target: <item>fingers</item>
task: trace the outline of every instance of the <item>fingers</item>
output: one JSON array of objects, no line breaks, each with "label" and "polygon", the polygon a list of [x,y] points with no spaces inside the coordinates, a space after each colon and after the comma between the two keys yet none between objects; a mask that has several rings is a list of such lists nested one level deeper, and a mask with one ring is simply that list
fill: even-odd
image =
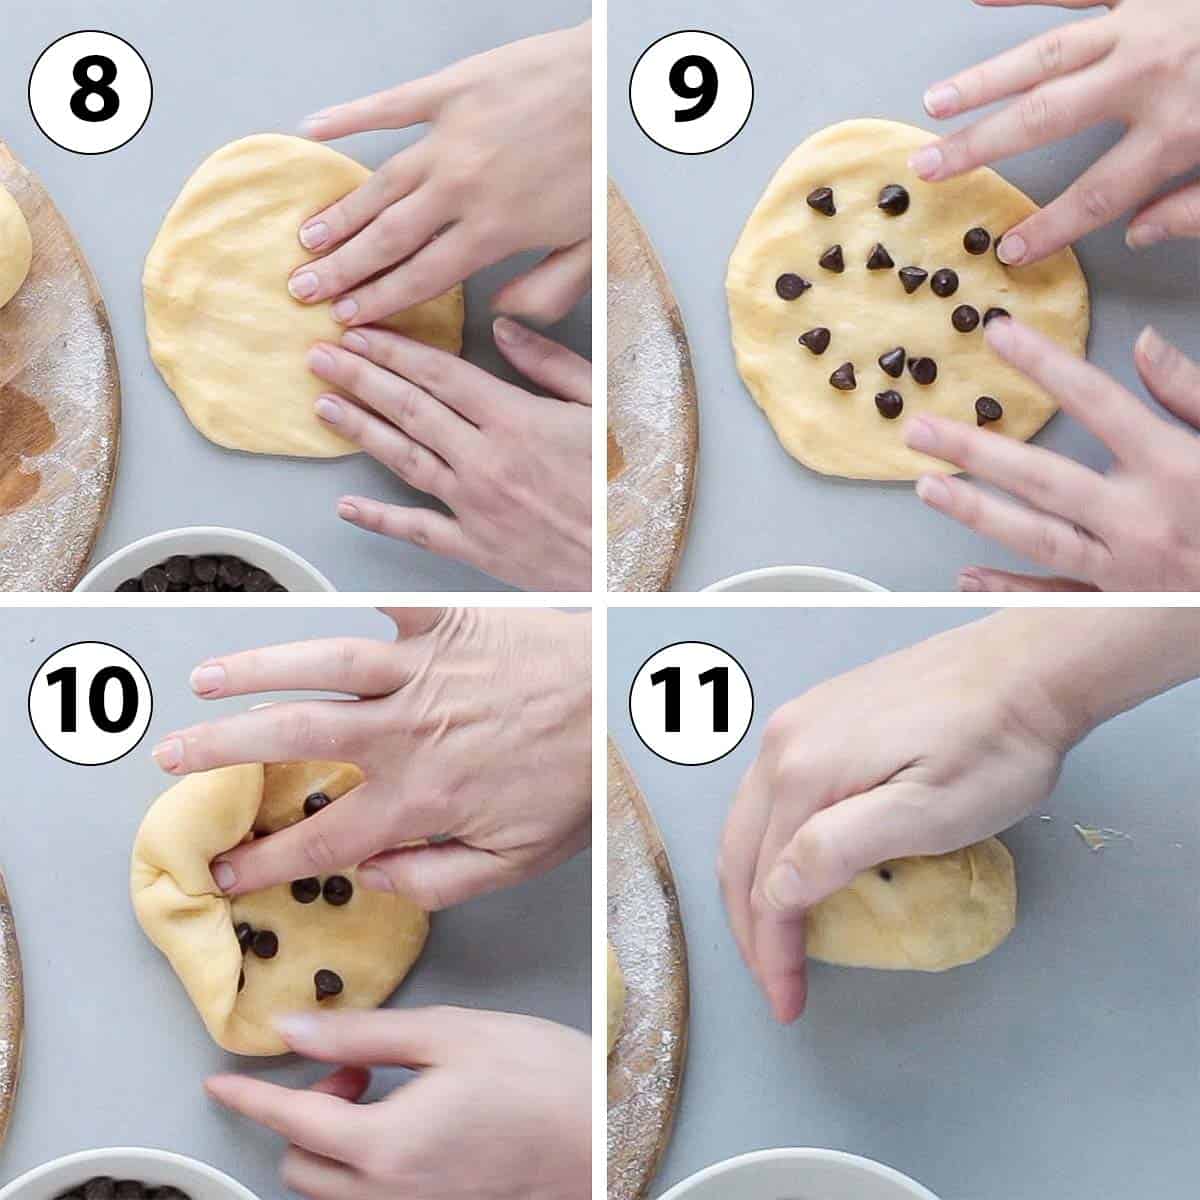
[{"label": "fingers", "polygon": [[1076,23],[1052,30],[930,87],[924,95],[924,107],[929,115],[936,118],[950,117],[1026,91],[1043,81],[1063,76],[1094,63],[1109,51],[1115,43],[1115,34],[1107,21],[1100,19]]},{"label": "fingers", "polygon": [[315,140],[325,141],[367,131],[404,128],[431,120],[450,91],[451,80],[444,72],[428,76],[349,102],[329,107],[304,118],[301,124],[302,135]]},{"label": "fingers", "polygon": [[498,317],[493,324],[495,342],[501,353],[513,367],[535,383],[557,397],[589,406],[591,402],[591,363],[569,349],[505,317]]},{"label": "fingers", "polygon": [[320,1061],[376,1066],[400,1066],[419,1069],[444,1063],[474,1035],[486,1015],[470,1009],[446,1006],[396,1010],[344,1010],[328,1013],[298,1013],[279,1018],[275,1024],[289,1047],[298,1054]]},{"label": "fingers", "polygon": [[754,895],[754,951],[760,980],[776,1020],[783,1024],[790,1024],[803,1013],[807,1000],[807,968],[805,946],[805,917],[802,912],[785,915],[762,907],[759,891]]},{"label": "fingers", "polygon": [[355,1196],[365,1191],[362,1185],[362,1176],[343,1164],[293,1146],[284,1155],[280,1165],[281,1178],[287,1190],[318,1200],[354,1200]]},{"label": "fingers", "polygon": [[1126,233],[1126,243],[1132,249],[1141,249],[1175,238],[1200,238],[1200,183],[1191,181],[1149,204],[1135,216]]},{"label": "fingers", "polygon": [[475,565],[475,549],[457,520],[426,508],[396,506],[362,497],[348,496],[339,501],[337,512],[341,519],[359,528],[395,539],[405,541],[443,557],[456,559]]},{"label": "fingers", "polygon": [[961,570],[956,581],[957,590],[967,592],[1055,592],[1098,591],[1096,587],[1083,581],[1059,576],[1039,576],[981,567],[971,567]]},{"label": "fingers", "polygon": [[528,271],[506,284],[492,299],[493,311],[525,319],[537,324],[550,324],[564,317],[587,292],[591,279],[592,239],[586,239],[574,245],[553,252]]},{"label": "fingers", "polygon": [[990,538],[1048,568],[1085,579],[1095,579],[1108,563],[1109,553],[1103,543],[1081,528],[1057,517],[1035,511],[989,494],[959,479],[940,476],[925,476],[917,482],[917,494],[923,502],[985,537]]},{"label": "fingers", "polygon": [[370,1085],[371,1074],[368,1069],[358,1066],[344,1066],[331,1073],[313,1085],[310,1090],[338,1097],[346,1101],[355,1102],[359,1101]]},{"label": "fingers", "polygon": [[765,781],[765,767],[757,759],[743,778],[723,831],[718,864],[718,878],[729,922],[743,960],[757,979],[758,971],[754,945],[754,925],[751,907],[751,895],[759,850],[765,834],[771,811],[770,794]]},{"label": "fingers", "polygon": [[362,1122],[355,1119],[362,1111],[340,1097],[311,1090],[295,1090],[252,1078],[238,1075],[217,1075],[207,1079],[204,1086],[208,1094],[224,1106],[280,1134],[290,1142],[314,1153],[347,1161],[358,1161],[366,1147]]},{"label": "fingers", "polygon": [[393,621],[399,637],[405,639],[414,638],[433,631],[449,616],[449,609],[432,607],[422,608],[397,608],[387,607],[379,610]]},{"label": "fingers", "polygon": [[1072,9],[1084,9],[1103,6],[1112,9],[1118,0],[973,0],[979,7],[994,7],[998,8],[1024,6],[1042,6]]},{"label": "fingers", "polygon": [[498,855],[455,842],[447,842],[434,845],[408,847],[374,855],[360,864],[359,881],[370,889],[404,894],[428,911],[438,911],[494,891],[519,880],[510,863]]},{"label": "fingers", "polygon": [[1148,389],[1162,405],[1194,428],[1200,428],[1200,367],[1174,346],[1161,337],[1153,327],[1147,326],[1135,344],[1135,363],[1140,376]]}]

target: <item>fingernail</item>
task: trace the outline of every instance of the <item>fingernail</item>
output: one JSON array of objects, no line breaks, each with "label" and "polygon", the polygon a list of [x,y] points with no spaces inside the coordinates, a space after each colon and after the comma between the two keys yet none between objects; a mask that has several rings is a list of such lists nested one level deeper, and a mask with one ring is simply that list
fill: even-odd
[{"label": "fingernail", "polygon": [[1027,245],[1021,234],[1009,233],[1003,237],[997,249],[997,255],[1001,262],[1007,265],[1017,265],[1025,258],[1027,251]]},{"label": "fingernail", "polygon": [[527,340],[530,332],[522,325],[506,317],[497,317],[493,324],[494,336],[497,341],[509,345],[515,345]]},{"label": "fingernail", "polygon": [[391,879],[386,873],[377,867],[365,865],[359,867],[357,874],[359,882],[369,890],[384,892],[394,892],[395,888]]},{"label": "fingernail", "polygon": [[366,337],[357,331],[347,331],[342,335],[341,343],[346,349],[359,354],[366,353],[368,349],[368,343]]},{"label": "fingernail", "polygon": [[926,453],[930,453],[935,450],[937,443],[937,433],[935,428],[927,421],[919,416],[908,422],[904,430],[904,436],[906,444],[911,449]]},{"label": "fingernail", "polygon": [[290,1043],[311,1041],[319,1032],[320,1020],[311,1015],[304,1013],[291,1013],[274,1017],[273,1022],[274,1026],[283,1038]]},{"label": "fingernail", "polygon": [[304,271],[290,278],[288,282],[288,291],[295,298],[299,300],[306,300],[315,295],[319,287],[319,279],[315,272],[309,271]]},{"label": "fingernail", "polygon": [[986,590],[984,580],[976,573],[968,569],[960,572],[957,577],[956,582],[957,590],[961,592],[981,592]]},{"label": "fingernail", "polygon": [[1165,341],[1153,326],[1147,325],[1140,334],[1137,343],[1137,348],[1145,359],[1152,365],[1161,361],[1166,345]]},{"label": "fingernail", "polygon": [[1136,224],[1129,227],[1125,236],[1126,245],[1132,250],[1143,249],[1166,241],[1169,236],[1168,230],[1160,226],[1149,224]]},{"label": "fingernail", "polygon": [[353,298],[343,298],[335,303],[332,307],[332,312],[336,320],[343,322],[353,319],[359,311],[359,304]]},{"label": "fingernail", "polygon": [[945,506],[949,501],[950,495],[949,488],[942,477],[935,475],[927,475],[919,478],[915,489],[919,498],[925,503],[934,507]]},{"label": "fingernail", "polygon": [[942,83],[933,86],[926,91],[923,98],[924,109],[931,116],[938,117],[951,114],[956,110],[960,103],[961,99],[959,91],[955,85],[948,83]]},{"label": "fingernail", "polygon": [[319,125],[327,121],[333,112],[334,108],[326,108],[308,115],[302,119],[301,124],[305,126],[310,125]]},{"label": "fingernail", "polygon": [[335,360],[328,350],[320,346],[311,348],[307,357],[308,366],[314,371],[319,373],[323,372],[328,373],[334,369]]},{"label": "fingernail", "polygon": [[357,521],[360,516],[360,511],[354,503],[346,500],[343,500],[338,502],[337,513],[341,519],[349,521]]},{"label": "fingernail", "polygon": [[317,398],[314,406],[317,416],[328,424],[335,425],[340,421],[342,413],[340,404],[336,398],[326,395],[322,395]]},{"label": "fingernail", "polygon": [[299,239],[302,245],[308,249],[315,250],[325,244],[329,236],[329,227],[324,221],[312,221],[302,227],[299,234]]},{"label": "fingernail", "polygon": [[213,862],[210,868],[213,879],[220,891],[227,893],[236,883],[236,874],[233,867],[228,861],[219,859]]},{"label": "fingernail", "polygon": [[193,691],[202,694],[214,692],[222,688],[226,682],[226,672],[223,666],[216,664],[205,664],[196,668],[191,674],[189,681]]},{"label": "fingernail", "polygon": [[807,891],[797,870],[791,863],[780,863],[770,874],[765,882],[764,891],[767,899],[776,908],[782,910],[792,910],[804,906],[808,898]]},{"label": "fingernail", "polygon": [[985,330],[985,340],[995,349],[1000,350],[1011,345],[1014,333],[1013,321],[1011,317],[996,317],[987,323]]},{"label": "fingernail", "polygon": [[908,166],[922,179],[932,179],[941,168],[943,161],[943,155],[941,149],[936,145],[929,145],[919,149],[910,156]]},{"label": "fingernail", "polygon": [[181,740],[177,738],[169,738],[158,744],[152,751],[152,755],[159,767],[167,771],[173,771],[181,765],[183,758],[183,745]]}]

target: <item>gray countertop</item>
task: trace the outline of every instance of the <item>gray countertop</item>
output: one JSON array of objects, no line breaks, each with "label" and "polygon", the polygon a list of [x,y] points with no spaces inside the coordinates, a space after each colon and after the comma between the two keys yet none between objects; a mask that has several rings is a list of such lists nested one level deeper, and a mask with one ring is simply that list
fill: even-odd
[{"label": "gray countertop", "polygon": [[[1070,754],[1057,789],[1044,809],[1002,835],[1017,861],[1019,896],[1018,929],[1000,949],[976,965],[939,975],[859,971],[812,964],[808,1013],[793,1028],[776,1027],[728,932],[713,868],[728,805],[774,708],[824,678],[973,618],[970,610],[614,610],[609,615],[609,725],[658,820],[676,877],[689,949],[692,1003],[688,1062],[675,1132],[652,1195],[719,1159],[760,1148],[795,1145],[832,1146],[881,1160],[919,1179],[945,1200],[1183,1196],[1195,1186],[1195,1131],[1200,1125],[1200,948],[1196,928],[1200,850],[1195,727],[1200,684],[1185,685],[1098,729]],[[653,756],[632,732],[627,709],[628,685],[646,656],[675,640],[708,640],[734,655],[750,675],[757,701],[754,722],[744,742],[725,759],[706,767],[675,767]],[[1074,822],[1124,831],[1132,838],[1093,854],[1071,828]]]},{"label": "gray countertop", "polygon": [[[122,454],[110,519],[99,541],[94,561],[146,534],[184,525],[228,525],[272,537],[308,558],[342,590],[486,590],[503,586],[472,568],[348,526],[335,515],[336,498],[350,491],[398,503],[428,502],[364,455],[337,461],[286,459],[229,452],[197,434],[150,361],[144,330],[141,283],[142,263],[168,208],[193,170],[221,145],[256,131],[292,132],[305,113],[384,88],[509,41],[577,23],[589,15],[588,0],[530,0],[506,6],[473,0],[447,7],[383,0],[359,0],[344,9],[308,0],[281,5],[218,0],[205,4],[130,4],[123,0],[17,0],[6,6],[4,36],[0,41],[0,137],[39,176],[73,228],[100,281],[114,328],[124,394]],[[25,98],[32,63],[50,42],[78,29],[99,29],[121,35],[140,51],[152,74],[156,96],[148,122],[134,141],[113,153],[86,158],[60,149],[38,131]],[[489,298],[521,265],[514,259],[469,280],[464,356],[506,379],[518,381],[491,344]],[[334,146],[373,167],[420,131],[345,138]],[[585,301],[550,333],[590,358],[590,306]]]},{"label": "gray countertop", "polygon": [[[97,1146],[148,1145],[195,1156],[227,1171],[266,1199],[285,1194],[275,1172],[282,1139],[223,1110],[204,1096],[201,1080],[215,1071],[240,1070],[290,1085],[312,1082],[324,1069],[296,1058],[246,1059],[224,1053],[210,1040],[170,967],[137,926],[128,896],[130,848],[147,806],[170,782],[150,759],[149,749],[160,736],[209,712],[243,710],[250,699],[202,705],[187,689],[187,674],[200,659],[214,653],[286,640],[344,634],[389,638],[390,624],[377,614],[359,610],[101,611],[7,609],[0,644],[10,683],[0,698],[8,784],[0,840],[0,867],[7,876],[24,960],[27,1011],[24,1074],[8,1142],[0,1153],[0,1184],[57,1155]],[[434,1003],[534,1014],[586,1030],[590,1028],[590,855],[581,855],[539,880],[435,915],[428,945],[392,1003],[406,1007]],[[153,686],[156,710],[144,742],[124,759],[103,767],[75,767],[51,755],[34,736],[26,712],[26,682],[50,653],[77,640],[105,640],[122,647],[142,665]],[[402,1077],[398,1071],[380,1070],[369,1095],[386,1094]]]},{"label": "gray countertop", "polygon": [[[690,533],[675,587],[691,591],[742,570],[780,564],[807,564],[850,570],[895,590],[952,590],[957,569],[973,562],[1028,570],[1031,566],[920,504],[910,485],[838,480],[812,473],[789,457],[740,381],[733,361],[724,291],[725,264],[746,220],[777,167],[800,141],[826,125],[853,117],[882,116],[932,128],[920,104],[926,86],[1073,16],[1056,8],[981,9],[964,0],[928,0],[920,4],[870,0],[805,5],[769,0],[732,7],[714,0],[663,0],[651,5],[614,0],[609,9],[609,169],[655,244],[682,310],[693,354],[700,408],[700,457]],[[628,78],[640,53],[661,35],[683,29],[707,30],[731,41],[747,60],[755,82],[754,106],[742,133],[716,152],[692,157],[670,154],[642,135],[628,108]],[[1195,318],[1200,258],[1194,245],[1178,243],[1135,255],[1125,248],[1122,224],[1084,238],[1077,246],[1094,302],[1090,359],[1141,394],[1130,352],[1142,325],[1151,322],[1195,356],[1200,355],[1200,333]],[[1042,204],[1054,197],[1113,141],[1112,129],[1085,133],[1066,143],[1002,163],[1001,173]],[[1096,467],[1108,462],[1107,452],[1082,427],[1060,414],[1036,442]]]}]

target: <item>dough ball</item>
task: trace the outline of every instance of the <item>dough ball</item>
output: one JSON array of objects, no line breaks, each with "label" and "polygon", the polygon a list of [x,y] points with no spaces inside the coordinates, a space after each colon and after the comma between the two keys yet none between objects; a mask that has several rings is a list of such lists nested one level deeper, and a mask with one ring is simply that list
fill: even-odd
[{"label": "dough ball", "polygon": [[[273,1018],[286,1012],[374,1007],[383,1002],[403,979],[423,947],[429,927],[425,912],[398,894],[360,889],[354,869],[227,899],[214,883],[208,866],[213,858],[256,835],[272,833],[296,822],[355,787],[363,777],[353,765],[325,762],[234,766],[188,776],[161,795],[148,812],[134,842],[130,890],[138,920],[147,936],[166,955],[214,1040],[225,1049],[248,1056],[286,1053],[286,1046],[272,1025]],[[238,928],[249,925],[251,934],[239,944]]]},{"label": "dough ball", "polygon": [[939,184],[924,183],[906,165],[911,153],[934,138],[919,128],[883,120],[854,120],[826,128],[800,145],[777,171],[749,218],[728,265],[726,284],[736,362],[744,382],[788,453],[812,469],[831,475],[878,480],[915,478],[924,472],[952,470],[947,464],[906,448],[903,427],[912,415],[930,413],[975,425],[983,419],[992,430],[1023,441],[1033,436],[1057,409],[1054,400],[988,349],[982,333],[989,309],[1000,309],[1033,326],[1074,354],[1084,355],[1089,325],[1088,286],[1073,252],[1067,248],[1034,266],[1007,268],[995,255],[996,240],[1038,206],[988,167]]},{"label": "dough ball", "polygon": [[[344,328],[332,318],[329,303],[304,304],[291,298],[286,286],[293,270],[314,257],[298,241],[298,231],[305,221],[361,185],[372,173],[364,166],[328,147],[298,137],[260,134],[229,144],[208,158],[188,181],[168,213],[146,261],[143,282],[147,332],[152,358],[196,429],[213,442],[234,450],[308,457],[337,457],[359,451],[316,419],[313,406],[318,395],[331,390],[307,369],[306,356],[315,341],[338,341]],[[386,322],[402,333],[456,354],[461,350],[464,308],[462,287],[457,287]]]},{"label": "dough ball", "polygon": [[15,295],[26,279],[32,262],[32,239],[26,219],[12,196],[4,187],[0,185],[0,307],[6,305]]},{"label": "dough ball", "polygon": [[625,983],[618,959],[612,944],[608,941],[607,946],[607,1053],[611,1055],[623,1027],[626,997]]},{"label": "dough ball", "polygon": [[997,948],[1014,928],[1016,916],[1016,879],[1012,857],[1000,840],[990,839],[946,855],[896,859],[859,874],[849,885],[810,910],[807,917],[807,950],[810,957],[838,965],[881,969],[938,972],[978,960]]}]

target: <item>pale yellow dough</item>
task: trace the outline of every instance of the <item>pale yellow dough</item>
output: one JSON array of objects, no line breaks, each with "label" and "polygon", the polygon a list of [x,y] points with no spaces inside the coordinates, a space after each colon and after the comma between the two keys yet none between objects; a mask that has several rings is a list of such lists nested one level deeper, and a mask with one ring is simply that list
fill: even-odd
[{"label": "pale yellow dough", "polygon": [[[949,321],[955,306],[1002,307],[1076,354],[1084,354],[1090,321],[1086,280],[1070,248],[1032,267],[1006,268],[994,254],[994,239],[1036,210],[1034,202],[986,167],[935,185],[923,182],[906,166],[910,154],[934,136],[918,128],[885,120],[853,120],[827,128],[802,143],[780,167],[753,211],[729,261],[726,284],[736,362],[744,382],[790,454],[817,472],[854,478],[907,479],[951,467],[904,446],[903,427],[913,414],[933,413],[975,425],[975,399],[987,395],[1001,402],[1004,415],[990,429],[1024,441],[1036,433],[1056,410],[1056,402],[986,348],[982,323],[971,333],[958,333]],[[882,371],[876,359],[899,345],[911,356],[933,358],[939,369],[935,383],[921,387],[906,369],[898,381]],[[897,271],[906,266],[957,271],[961,285],[952,297],[937,297],[927,280],[911,295],[905,293]],[[889,216],[877,207],[880,190],[891,183],[905,187],[912,201],[903,216]],[[775,280],[785,272],[797,274],[814,285],[790,303],[776,295]],[[873,398],[887,389],[901,392],[904,408],[897,420],[881,417]],[[963,234],[977,225],[992,234],[993,248],[978,256],[965,252]],[[820,186],[833,188],[836,216],[824,216],[805,203],[808,194]],[[818,356],[799,343],[798,336],[817,326],[830,329],[831,344]],[[829,384],[830,373],[847,361],[855,365],[857,388],[841,392]],[[839,275],[818,265],[818,258],[834,244],[842,245],[846,270]],[[864,266],[875,244],[882,243],[895,263],[892,269],[870,271]]]},{"label": "pale yellow dough", "polygon": [[12,195],[0,185],[0,307],[4,306],[15,296],[27,277],[32,261],[32,237],[26,220]]},{"label": "pale yellow dough", "polygon": [[1016,916],[1016,879],[1012,856],[1000,841],[990,839],[946,855],[897,859],[860,873],[848,886],[811,909],[807,915],[807,953],[814,958],[839,965],[881,969],[938,972],[978,960],[996,949],[1014,928]]},{"label": "pale yellow dough", "polygon": [[611,1055],[623,1027],[626,997],[626,991],[624,979],[617,956],[610,941],[607,945],[607,1053]]},{"label": "pale yellow dough", "polygon": [[[320,897],[310,903],[297,902],[287,884],[228,900],[219,892],[208,868],[212,859],[255,834],[272,833],[302,819],[305,797],[321,791],[334,800],[361,782],[361,772],[346,763],[313,763],[234,766],[188,776],[160,796],[147,813],[133,846],[130,889],[137,917],[146,935],[166,955],[214,1040],[225,1049],[250,1056],[283,1053],[286,1048],[271,1019],[286,1012],[376,1007],[392,993],[420,953],[429,930],[427,914],[401,895],[358,887],[354,869],[338,871],[355,885],[351,901],[337,908]],[[280,947],[269,960],[241,952],[234,928],[241,920],[276,933]],[[345,983],[342,995],[317,1002],[314,975],[320,968],[335,971]],[[238,992],[239,972],[245,970],[245,987]]]},{"label": "pale yellow dough", "polygon": [[[147,259],[143,279],[147,332],[152,358],[196,429],[213,442],[235,450],[309,457],[338,457],[359,449],[321,424],[313,412],[314,400],[329,387],[309,372],[304,359],[316,340],[338,341],[342,331],[326,304],[306,305],[291,298],[286,285],[293,270],[314,257],[297,240],[303,222],[362,184],[371,174],[364,166],[324,145],[285,135],[257,135],[234,142],[213,154],[191,177],[170,210]],[[387,322],[399,331],[453,353],[461,351],[464,305],[460,286]]]}]

